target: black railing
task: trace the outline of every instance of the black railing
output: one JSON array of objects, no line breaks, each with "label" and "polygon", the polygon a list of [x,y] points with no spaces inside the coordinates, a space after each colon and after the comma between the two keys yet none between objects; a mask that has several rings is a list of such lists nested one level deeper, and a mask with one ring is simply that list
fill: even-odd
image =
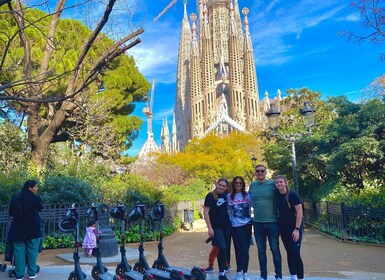
[{"label": "black railing", "polygon": [[385,244],[385,209],[381,208],[377,209],[365,207],[349,207],[342,203],[321,202],[305,201],[304,204],[304,219],[306,223],[317,228],[321,231],[338,238],[342,240],[364,242],[381,244]]},{"label": "black railing", "polygon": [[[64,217],[71,205],[70,203],[66,204],[44,204],[44,208],[40,215],[43,221],[44,229],[43,236],[49,236],[56,233],[60,233],[58,226],[58,222]],[[195,210],[197,214],[202,211],[202,205],[203,201],[199,201],[195,202],[195,209],[193,208],[194,203],[187,201],[173,204],[173,206],[165,209],[165,215],[164,219],[165,225],[175,225],[183,222],[184,209]],[[0,206],[0,249],[5,245],[8,231],[12,219],[8,214],[8,205]],[[87,225],[87,216],[86,212],[89,207],[89,204],[75,204],[79,210],[80,228],[82,234]],[[111,218],[110,219],[110,226],[113,231],[120,230],[120,223]],[[145,227],[147,228],[151,228],[151,222],[146,218]],[[132,225],[127,223],[125,230],[127,230]],[[149,211],[152,209],[148,209],[145,211]],[[146,217],[148,217],[146,212]]]}]

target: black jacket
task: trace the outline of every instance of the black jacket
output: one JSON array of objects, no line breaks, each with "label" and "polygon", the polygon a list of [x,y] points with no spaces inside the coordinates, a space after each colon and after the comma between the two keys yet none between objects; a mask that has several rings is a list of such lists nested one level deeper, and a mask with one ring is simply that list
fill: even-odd
[{"label": "black jacket", "polygon": [[28,189],[22,188],[19,194],[14,197],[11,201],[9,208],[9,213],[13,218],[11,227],[10,232],[12,241],[25,241],[42,237],[41,223],[41,219],[39,213],[43,208],[41,198],[30,191]]}]

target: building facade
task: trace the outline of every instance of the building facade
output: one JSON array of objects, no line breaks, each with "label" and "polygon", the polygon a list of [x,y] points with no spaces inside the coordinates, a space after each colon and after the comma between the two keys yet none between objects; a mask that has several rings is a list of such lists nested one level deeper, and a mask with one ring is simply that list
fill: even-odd
[{"label": "building facade", "polygon": [[193,137],[201,138],[210,133],[226,134],[233,130],[246,131],[253,131],[263,128],[264,118],[264,111],[270,107],[267,96],[260,103],[254,56],[248,21],[248,8],[239,9],[238,0],[198,0],[198,15],[192,14],[188,18],[186,3],[184,5],[184,12],[179,45],[176,82],[177,84],[176,101],[174,109],[175,125],[173,133],[176,143],[169,144],[181,151]]},{"label": "building facade", "polygon": [[164,120],[161,132],[161,143],[160,148],[154,145],[153,134],[149,135],[149,139],[142,149],[141,157],[153,150],[168,153],[173,153],[184,149],[192,138],[201,138],[211,133],[225,135],[234,130],[246,133],[264,129],[267,125],[266,111],[270,109],[271,103],[277,103],[278,109],[281,101],[281,92],[277,90],[277,95],[274,99],[270,99],[266,90],[263,98],[260,102],[254,55],[248,20],[249,9],[245,7],[240,10],[238,0],[197,0],[197,15],[193,13],[189,17],[187,11],[187,1],[184,0],[184,13],[182,21],[178,53],[176,80],[176,98],[171,132],[170,136],[167,119]]}]

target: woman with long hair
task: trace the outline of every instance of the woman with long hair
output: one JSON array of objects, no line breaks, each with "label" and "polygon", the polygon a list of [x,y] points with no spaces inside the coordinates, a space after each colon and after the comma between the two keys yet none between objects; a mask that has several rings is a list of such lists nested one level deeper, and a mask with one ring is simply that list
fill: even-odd
[{"label": "woman with long hair", "polygon": [[279,214],[278,222],[282,241],[287,253],[287,260],[291,276],[291,280],[302,280],[304,277],[304,268],[300,253],[303,230],[302,220],[303,214],[302,204],[297,193],[289,190],[288,187],[288,183],[286,177],[282,175],[277,175],[274,180],[278,193],[276,200],[276,204]]},{"label": "woman with long hair", "polygon": [[206,195],[204,205],[204,218],[208,228],[208,236],[211,237],[219,249],[217,259],[219,270],[218,280],[228,280],[226,276],[225,267],[226,269],[226,260],[228,255],[228,251],[230,247],[230,243],[231,225],[228,213],[227,212],[227,198],[228,182],[225,178],[220,178],[217,182],[215,189],[211,192]]},{"label": "woman with long hair", "polygon": [[246,190],[245,180],[240,176],[236,176],[232,181],[232,189],[231,193],[227,195],[228,205],[228,210],[231,222],[231,233],[233,240],[236,256],[237,272],[237,276],[236,280],[249,280],[248,272],[249,258],[249,250],[252,233],[252,226],[251,207],[252,203],[250,195]]}]

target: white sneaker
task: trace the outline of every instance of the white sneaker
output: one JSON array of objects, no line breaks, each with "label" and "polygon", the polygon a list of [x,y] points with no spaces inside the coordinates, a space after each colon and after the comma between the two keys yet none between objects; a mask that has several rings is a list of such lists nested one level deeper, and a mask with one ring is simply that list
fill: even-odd
[{"label": "white sneaker", "polygon": [[296,275],[291,275],[291,276],[290,280],[298,280]]},{"label": "white sneaker", "polygon": [[276,278],[276,280],[282,280],[282,278],[278,278],[280,277]]},{"label": "white sneaker", "polygon": [[237,272],[236,279],[237,280],[243,280],[243,273],[241,272]]},{"label": "white sneaker", "polygon": [[243,280],[250,280],[248,273],[244,273],[243,276]]}]

